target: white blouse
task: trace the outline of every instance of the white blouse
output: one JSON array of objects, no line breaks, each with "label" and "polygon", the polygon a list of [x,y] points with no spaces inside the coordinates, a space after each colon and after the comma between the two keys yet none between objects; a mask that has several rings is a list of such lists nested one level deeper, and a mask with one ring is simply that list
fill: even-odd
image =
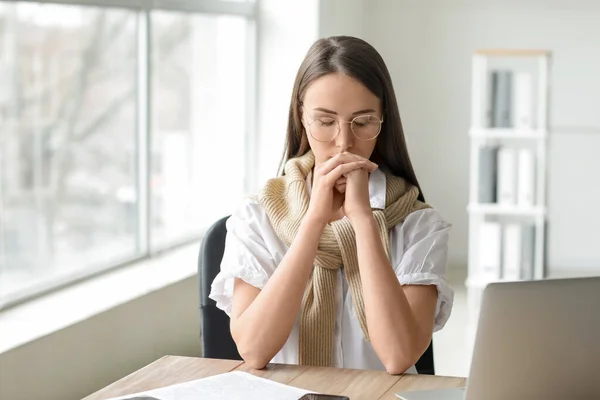
[{"label": "white blouse", "polygon": [[[283,258],[288,248],[276,235],[262,206],[255,199],[246,199],[228,220],[225,250],[220,272],[212,283],[210,298],[216,301],[217,306],[231,316],[234,278],[238,278],[258,288],[262,289]],[[399,282],[403,285],[409,284],[436,285],[438,292],[434,331],[440,330],[448,320],[453,305],[454,293],[444,278],[446,270],[448,238],[451,227],[434,208],[412,212],[403,222],[390,229],[390,258]],[[336,294],[336,313],[333,354],[333,366],[343,368],[377,370],[386,370],[370,343],[365,340],[358,320],[354,312],[352,300],[343,269],[338,272]],[[275,363],[298,364],[299,323],[298,318],[285,345],[271,362]],[[370,203],[373,208],[384,208],[386,192],[386,178],[384,173],[378,169],[369,176]],[[311,178],[309,174],[307,181],[309,193]],[[413,365],[407,372],[417,373]]]}]

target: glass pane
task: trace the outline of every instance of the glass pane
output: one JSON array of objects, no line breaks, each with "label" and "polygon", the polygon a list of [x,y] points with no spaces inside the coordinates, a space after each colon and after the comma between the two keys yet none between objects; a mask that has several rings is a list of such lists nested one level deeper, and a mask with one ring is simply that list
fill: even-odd
[{"label": "glass pane", "polygon": [[152,16],[153,53],[152,66],[153,79],[152,108],[153,145],[151,186],[152,194],[152,245],[159,247],[186,238],[204,229],[218,218],[230,213],[242,197],[244,186],[245,147],[246,57],[246,20],[232,16],[192,15],[170,12],[154,12]]},{"label": "glass pane", "polygon": [[135,145],[136,109],[136,14],[126,10],[107,10],[78,6],[43,5],[32,3],[0,2],[0,89],[0,303],[15,294],[54,284],[112,264],[136,253],[136,194]]}]

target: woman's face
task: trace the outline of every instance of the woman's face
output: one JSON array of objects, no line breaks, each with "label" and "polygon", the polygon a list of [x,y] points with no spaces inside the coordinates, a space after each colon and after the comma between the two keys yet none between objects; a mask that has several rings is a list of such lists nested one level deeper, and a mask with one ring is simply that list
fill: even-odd
[{"label": "woman's face", "polygon": [[[306,90],[301,110],[303,125],[306,131],[310,146],[315,156],[317,166],[340,153],[346,151],[369,159],[374,150],[377,138],[370,140],[361,140],[353,134],[350,123],[356,116],[361,116],[353,125],[357,134],[367,137],[372,135],[365,135],[365,122],[371,126],[371,130],[379,127],[379,122],[382,118],[381,101],[359,81],[345,75],[337,73],[332,73],[315,80]],[[339,133],[337,131],[339,121]]]}]

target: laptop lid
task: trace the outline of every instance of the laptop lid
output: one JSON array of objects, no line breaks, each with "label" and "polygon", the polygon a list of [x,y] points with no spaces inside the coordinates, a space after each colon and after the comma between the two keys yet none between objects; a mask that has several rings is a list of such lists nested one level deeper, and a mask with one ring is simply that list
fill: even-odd
[{"label": "laptop lid", "polygon": [[587,278],[551,279],[532,281],[491,283],[484,290],[465,400],[484,399],[529,399],[600,398],[600,306],[600,277]]}]

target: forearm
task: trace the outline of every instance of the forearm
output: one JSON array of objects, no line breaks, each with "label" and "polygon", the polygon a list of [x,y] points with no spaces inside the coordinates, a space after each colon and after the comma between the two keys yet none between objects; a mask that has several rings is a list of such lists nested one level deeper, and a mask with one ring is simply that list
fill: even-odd
[{"label": "forearm", "polygon": [[352,221],[356,235],[358,263],[361,277],[366,318],[370,338],[374,349],[390,374],[402,373],[416,362],[419,356],[424,340],[425,335],[421,332],[414,314],[387,256],[380,238],[377,224],[373,215],[360,217]]},{"label": "forearm", "polygon": [[245,310],[232,321],[231,330],[241,355],[255,368],[263,368],[284,345],[295,323],[301,304],[306,285],[312,271],[319,240],[325,225],[305,218],[300,227],[297,235],[279,266],[253,301]]}]

